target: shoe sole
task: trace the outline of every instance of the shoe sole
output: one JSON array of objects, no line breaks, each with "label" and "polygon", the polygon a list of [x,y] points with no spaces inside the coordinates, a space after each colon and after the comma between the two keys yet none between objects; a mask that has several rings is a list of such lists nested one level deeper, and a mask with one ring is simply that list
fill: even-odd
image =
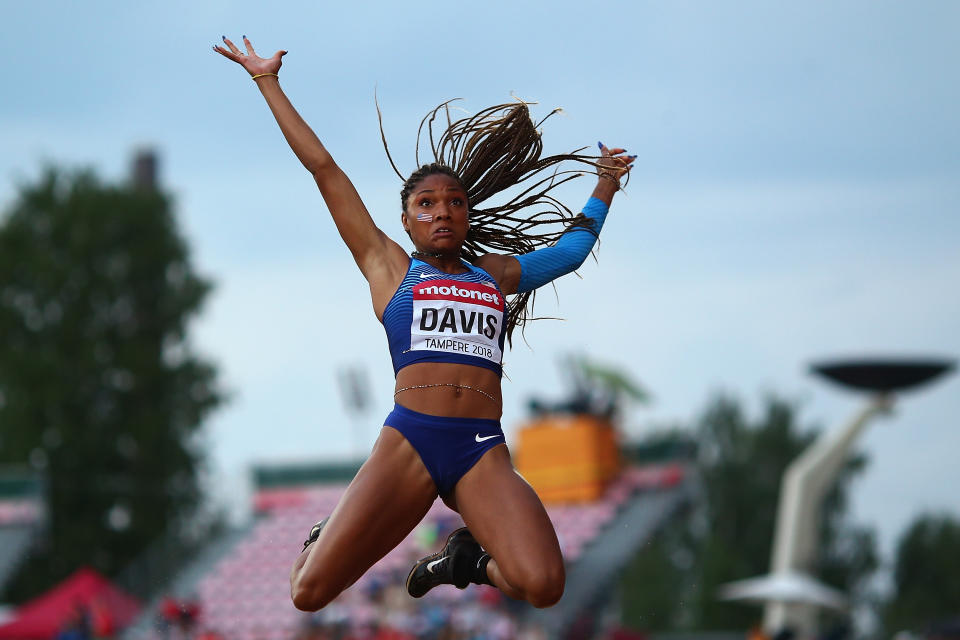
[{"label": "shoe sole", "polygon": [[469,532],[467,527],[462,527],[453,531],[448,537],[443,548],[438,552],[423,558],[414,565],[408,574],[406,581],[406,589],[408,594],[415,598],[419,598],[426,594],[426,592],[418,596],[414,595],[410,591],[410,584],[413,577],[419,567],[425,564],[436,560],[444,556],[452,539],[462,532],[466,531],[471,538],[474,537]]}]

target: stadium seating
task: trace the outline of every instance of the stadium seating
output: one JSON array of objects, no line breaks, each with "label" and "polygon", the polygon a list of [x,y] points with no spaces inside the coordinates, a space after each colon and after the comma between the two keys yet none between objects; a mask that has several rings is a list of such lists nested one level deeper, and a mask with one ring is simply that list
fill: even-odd
[{"label": "stadium seating", "polygon": [[[462,525],[462,521],[438,499],[418,528],[330,606],[318,614],[307,614],[297,611],[289,600],[289,568],[312,524],[332,511],[346,486],[340,485],[262,490],[253,499],[258,522],[244,539],[199,582],[196,592],[200,612],[199,629],[215,630],[225,637],[240,640],[292,638],[316,623],[334,624],[339,620],[349,620],[350,626],[376,621],[383,611],[375,605],[385,590],[401,588],[408,569],[417,559],[438,549],[448,532]],[[644,490],[671,486],[682,479],[682,468],[674,465],[627,468],[611,485],[600,499],[589,503],[548,506],[548,512],[557,532],[567,564],[575,563],[590,543],[628,501],[641,496]],[[457,603],[457,610],[480,601],[497,602],[500,594],[489,594],[486,589],[458,590],[452,587],[439,587],[426,598],[404,606],[424,607]]]}]

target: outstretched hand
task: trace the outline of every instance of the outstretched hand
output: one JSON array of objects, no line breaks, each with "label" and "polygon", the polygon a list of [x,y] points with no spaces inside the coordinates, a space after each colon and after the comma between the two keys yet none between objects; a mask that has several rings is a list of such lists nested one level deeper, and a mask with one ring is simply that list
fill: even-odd
[{"label": "outstretched hand", "polygon": [[635,155],[624,155],[627,151],[622,148],[608,148],[601,142],[597,142],[601,152],[601,156],[596,164],[599,177],[611,180],[619,185],[620,179],[630,171],[637,156]]},{"label": "outstretched hand", "polygon": [[277,74],[282,64],[281,58],[288,52],[280,49],[271,57],[266,59],[258,56],[249,40],[243,35],[243,42],[247,51],[243,52],[229,39],[222,35],[223,41],[226,47],[214,45],[212,49],[227,58],[239,64],[252,76],[264,74]]}]

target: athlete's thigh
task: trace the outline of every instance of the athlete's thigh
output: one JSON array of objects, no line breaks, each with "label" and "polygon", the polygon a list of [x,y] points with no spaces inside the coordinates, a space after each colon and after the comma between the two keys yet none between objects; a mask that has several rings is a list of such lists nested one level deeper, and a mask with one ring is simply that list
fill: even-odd
[{"label": "athlete's thigh", "polygon": [[562,569],[563,560],[554,528],[541,501],[532,488],[514,469],[506,445],[500,445],[490,450],[455,486],[454,495],[459,511],[470,531],[495,560],[504,576],[513,583],[524,580],[533,573],[542,572],[545,568]]},{"label": "athlete's thigh", "polygon": [[337,592],[348,587],[388,552],[400,543],[424,517],[437,496],[436,486],[413,447],[397,430],[384,426],[369,458],[362,466],[333,511],[319,538],[313,545],[301,571],[307,579],[322,576],[323,582]]}]

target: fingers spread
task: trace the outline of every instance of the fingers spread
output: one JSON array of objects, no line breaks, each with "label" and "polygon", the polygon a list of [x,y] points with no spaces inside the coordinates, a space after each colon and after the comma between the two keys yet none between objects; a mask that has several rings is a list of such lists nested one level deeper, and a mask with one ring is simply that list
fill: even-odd
[{"label": "fingers spread", "polygon": [[244,35],[242,38],[248,55],[255,55],[255,51],[251,43],[248,38]]},{"label": "fingers spread", "polygon": [[218,45],[214,45],[213,50],[219,53],[230,60],[237,61],[236,55],[224,48]]},{"label": "fingers spread", "polygon": [[230,51],[236,56],[242,55],[240,51],[232,41],[224,36],[222,36],[223,42],[228,46]]}]

